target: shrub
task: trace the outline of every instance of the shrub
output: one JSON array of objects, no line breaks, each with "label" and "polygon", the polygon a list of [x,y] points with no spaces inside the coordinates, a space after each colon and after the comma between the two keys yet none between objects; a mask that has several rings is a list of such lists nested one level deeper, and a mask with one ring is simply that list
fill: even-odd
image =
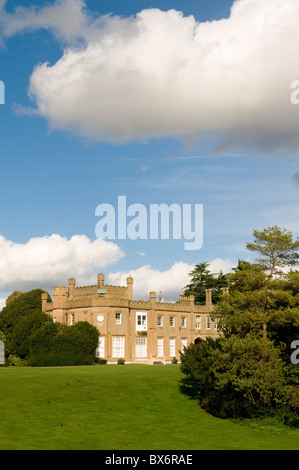
[{"label": "shrub", "polygon": [[102,358],[97,358],[95,362],[98,364],[106,364],[107,362],[107,360]]},{"label": "shrub", "polygon": [[99,334],[98,330],[87,322],[78,322],[77,324],[68,327],[64,325],[56,323],[48,323],[44,325],[31,336],[30,341],[30,349],[29,364],[32,366],[59,366],[82,365],[88,365],[94,363],[95,359],[95,351],[98,345],[98,340]]},{"label": "shrub", "polygon": [[122,365],[125,364],[125,360],[121,358],[118,359],[118,364]]}]

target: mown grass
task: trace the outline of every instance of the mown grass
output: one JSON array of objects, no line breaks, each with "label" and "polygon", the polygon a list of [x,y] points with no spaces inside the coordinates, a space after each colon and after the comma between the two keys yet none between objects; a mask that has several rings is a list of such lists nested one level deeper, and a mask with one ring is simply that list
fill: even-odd
[{"label": "mown grass", "polygon": [[0,369],[0,450],[7,450],[195,450],[199,449],[210,450],[218,449],[233,450],[259,449],[270,450],[292,449],[299,450],[299,430],[282,427],[269,426],[265,429],[256,428],[215,418],[200,410],[195,401],[180,393],[179,382],[182,376],[178,365],[160,366],[126,365],[100,365],[87,367],[43,368],[14,368]]}]

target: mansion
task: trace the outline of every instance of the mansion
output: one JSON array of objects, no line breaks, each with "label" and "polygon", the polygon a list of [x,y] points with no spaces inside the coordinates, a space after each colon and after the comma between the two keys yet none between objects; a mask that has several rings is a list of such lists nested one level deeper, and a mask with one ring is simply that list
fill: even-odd
[{"label": "mansion", "polygon": [[[212,290],[206,289],[206,305],[194,305],[194,296],[181,296],[179,301],[175,303],[168,303],[156,298],[156,292],[149,292],[149,300],[133,300],[133,278],[128,276],[126,286],[105,285],[104,274],[97,274],[97,284],[92,286],[76,287],[76,282],[74,278],[69,279],[68,286],[53,287],[53,302],[48,302],[48,293],[42,293],[42,310],[51,316],[53,320],[68,325],[72,325],[80,321],[86,321],[98,328],[100,335],[98,348],[96,354],[98,358],[106,359],[108,363],[117,363],[118,359],[122,358],[129,363],[143,363],[150,364],[171,362],[173,358],[180,359],[180,352],[191,343],[197,342],[208,337],[218,337],[217,324],[211,320],[210,315],[213,308],[212,301]],[[223,293],[228,293],[226,288]]]}]

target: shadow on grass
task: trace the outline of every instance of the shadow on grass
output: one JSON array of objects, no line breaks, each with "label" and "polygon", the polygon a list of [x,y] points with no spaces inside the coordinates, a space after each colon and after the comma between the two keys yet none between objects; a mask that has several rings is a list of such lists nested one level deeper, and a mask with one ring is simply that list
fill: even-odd
[{"label": "shadow on grass", "polygon": [[180,380],[179,385],[178,383],[180,393],[185,395],[190,398],[188,399],[195,400],[199,403],[200,399],[198,391],[195,389],[194,385],[190,379],[186,378]]}]

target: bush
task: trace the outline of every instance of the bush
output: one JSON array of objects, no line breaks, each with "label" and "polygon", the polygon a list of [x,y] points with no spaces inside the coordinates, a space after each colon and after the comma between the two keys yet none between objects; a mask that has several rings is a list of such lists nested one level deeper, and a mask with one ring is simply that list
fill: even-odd
[{"label": "bush", "polygon": [[98,330],[87,322],[81,322],[69,327],[61,324],[48,322],[34,333],[30,339],[30,348],[29,365],[34,366],[59,366],[82,365],[89,365],[95,362],[95,351],[98,345],[98,340],[99,334]]},{"label": "bush", "polygon": [[197,399],[202,407],[215,416],[222,418],[249,418],[268,415],[281,414],[286,402],[283,369],[283,364],[272,342],[266,338],[260,337],[253,337],[249,336],[242,338],[232,336],[228,338],[222,338],[215,341],[209,338],[197,345],[190,345],[182,355],[181,371],[186,375],[182,382],[182,391],[193,398]]},{"label": "bush", "polygon": [[118,364],[122,365],[125,364],[125,360],[121,358],[118,359]]},{"label": "bush", "polygon": [[98,364],[106,364],[107,362],[107,360],[102,358],[97,358],[95,362]]},{"label": "bush", "polygon": [[7,361],[7,365],[10,366],[14,366],[19,367],[23,365],[23,361],[20,357],[16,356],[18,355],[10,354]]}]

